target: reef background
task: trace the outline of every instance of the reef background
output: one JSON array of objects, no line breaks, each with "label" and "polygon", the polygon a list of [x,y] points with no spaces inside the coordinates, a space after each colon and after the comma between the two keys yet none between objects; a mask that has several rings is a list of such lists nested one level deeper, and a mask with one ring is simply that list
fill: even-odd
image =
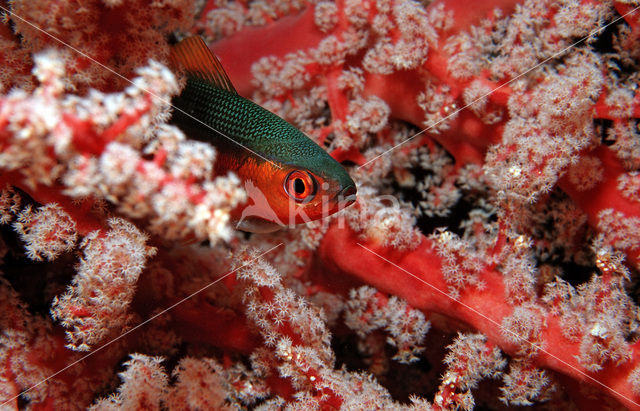
[{"label": "reef background", "polygon": [[[405,409],[409,410],[535,407],[539,409],[640,409],[640,312],[637,305],[640,250],[640,10],[638,1],[418,1],[400,0],[273,1],[103,0],[0,0],[4,18],[0,24],[0,207],[2,272],[0,279],[0,397],[2,409]],[[179,93],[181,81],[166,67],[170,37],[200,34],[219,56],[238,91],[296,125],[347,166],[359,189],[356,204],[330,218],[269,235],[246,235],[231,228],[228,213],[247,197],[235,175],[214,175],[215,148],[192,140],[168,123],[171,97]]]}]

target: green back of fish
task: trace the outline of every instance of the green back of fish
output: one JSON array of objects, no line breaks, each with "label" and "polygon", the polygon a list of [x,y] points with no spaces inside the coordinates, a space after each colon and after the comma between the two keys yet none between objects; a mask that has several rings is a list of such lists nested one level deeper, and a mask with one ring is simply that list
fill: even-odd
[{"label": "green back of fish", "polygon": [[307,169],[320,175],[329,175],[348,185],[346,171],[320,147],[292,125],[269,111],[235,93],[216,87],[198,78],[189,78],[185,88],[181,94],[174,98],[173,105],[180,110],[174,110],[173,121],[179,126],[187,130],[189,137],[205,141],[225,149],[236,151],[240,155],[250,155],[241,146],[228,141],[231,139],[261,156],[274,162],[298,166]]},{"label": "green back of fish", "polygon": [[198,139],[215,145],[223,155],[224,161],[215,163],[222,168],[236,169],[249,157],[253,157],[257,160],[266,159],[279,166],[289,166],[299,169],[305,169],[323,178],[338,182],[344,187],[352,187],[353,183],[346,170],[321,148],[297,129],[282,119],[250,101],[238,95],[219,61],[199,36],[192,36],[182,40],[172,48],[169,58],[171,66],[185,73],[187,81],[184,91],[173,100],[175,109],[172,119],[191,139]]}]

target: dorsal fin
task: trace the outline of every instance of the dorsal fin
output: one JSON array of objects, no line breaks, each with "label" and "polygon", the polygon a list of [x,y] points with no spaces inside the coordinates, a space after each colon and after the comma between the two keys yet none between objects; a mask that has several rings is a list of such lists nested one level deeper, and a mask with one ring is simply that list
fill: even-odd
[{"label": "dorsal fin", "polygon": [[218,59],[207,46],[200,36],[193,36],[184,39],[172,48],[170,55],[170,64],[176,68],[184,69],[188,75],[204,80],[221,89],[237,94],[237,93],[224,69]]}]

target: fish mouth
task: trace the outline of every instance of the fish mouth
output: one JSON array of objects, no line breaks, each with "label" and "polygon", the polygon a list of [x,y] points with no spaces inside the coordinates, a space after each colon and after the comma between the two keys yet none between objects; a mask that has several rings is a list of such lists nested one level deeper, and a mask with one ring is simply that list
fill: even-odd
[{"label": "fish mouth", "polygon": [[356,189],[355,185],[349,185],[341,190],[334,198],[339,205],[339,208],[345,208],[354,203],[356,200],[357,189]]}]

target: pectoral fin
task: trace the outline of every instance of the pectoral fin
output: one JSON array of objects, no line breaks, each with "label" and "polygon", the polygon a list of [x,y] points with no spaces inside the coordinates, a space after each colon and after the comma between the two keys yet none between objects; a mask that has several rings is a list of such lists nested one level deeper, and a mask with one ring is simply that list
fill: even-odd
[{"label": "pectoral fin", "polygon": [[237,230],[254,233],[269,233],[281,230],[285,226],[272,222],[268,221],[258,217],[246,217],[236,222],[232,223]]}]

